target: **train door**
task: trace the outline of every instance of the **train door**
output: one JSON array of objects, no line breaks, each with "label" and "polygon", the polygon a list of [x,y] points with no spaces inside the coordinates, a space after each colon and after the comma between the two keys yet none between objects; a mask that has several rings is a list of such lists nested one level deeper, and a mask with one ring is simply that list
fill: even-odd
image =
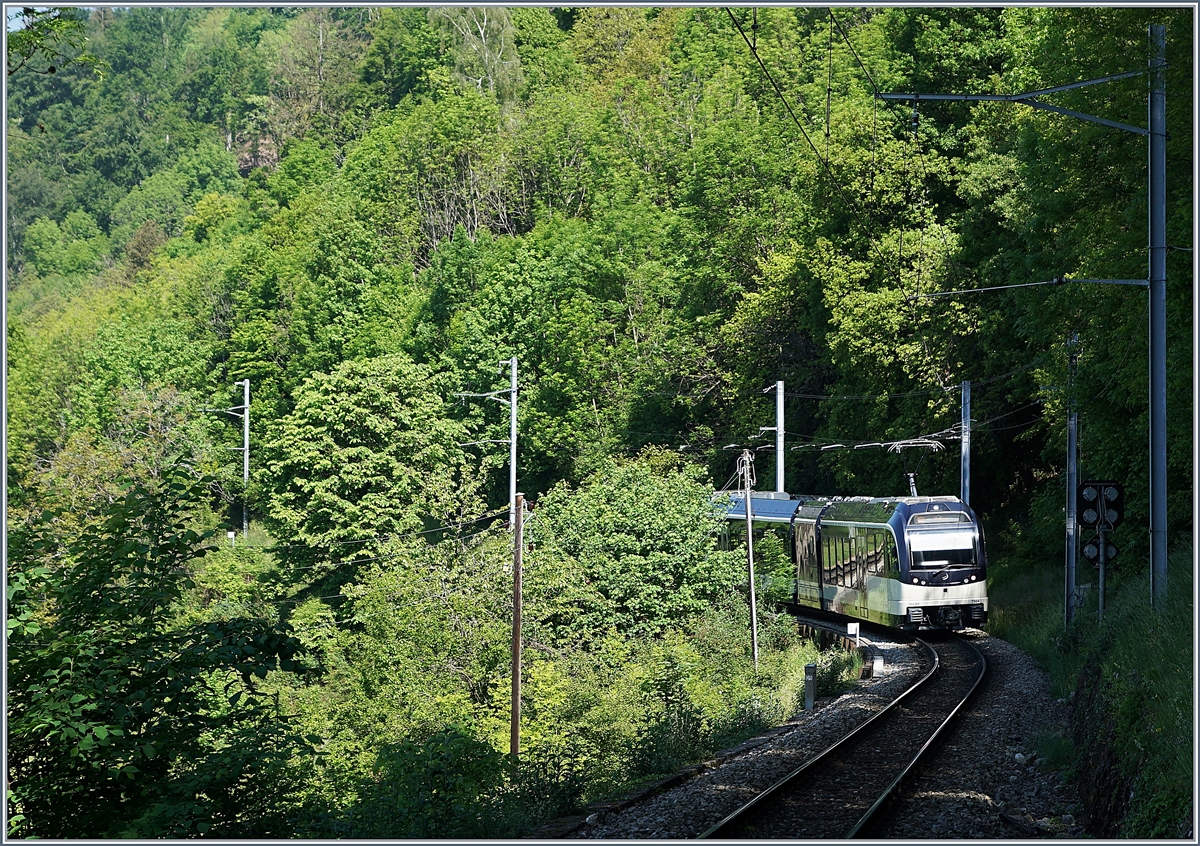
[{"label": "train door", "polygon": [[816,523],[808,520],[797,519],[793,523],[793,553],[796,569],[795,587],[793,597],[794,602],[799,605],[820,606],[819,532]]}]

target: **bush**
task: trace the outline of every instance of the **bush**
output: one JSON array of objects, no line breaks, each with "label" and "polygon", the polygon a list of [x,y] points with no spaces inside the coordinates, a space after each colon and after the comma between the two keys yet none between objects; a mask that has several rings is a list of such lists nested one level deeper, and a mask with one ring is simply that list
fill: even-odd
[{"label": "bush", "polygon": [[373,781],[364,790],[364,799],[346,818],[347,829],[357,837],[414,838],[463,838],[484,837],[494,834],[492,818],[488,811],[503,782],[505,764],[504,755],[462,727],[448,727],[422,741],[405,739],[380,751]]}]

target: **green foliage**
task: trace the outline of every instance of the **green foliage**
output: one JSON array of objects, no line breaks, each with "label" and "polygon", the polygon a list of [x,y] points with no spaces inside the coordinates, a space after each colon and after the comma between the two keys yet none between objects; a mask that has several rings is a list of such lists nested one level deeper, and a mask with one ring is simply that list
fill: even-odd
[{"label": "green foliage", "polygon": [[471,498],[472,474],[458,443],[467,438],[459,425],[447,417],[444,397],[450,393],[445,378],[399,354],[345,363],[328,374],[316,374],[298,390],[296,410],[276,423],[261,451],[259,483],[267,498],[266,519],[277,537],[330,551],[324,554],[336,558],[349,558],[372,546],[354,548],[335,546],[349,541],[358,543],[422,530],[424,518],[440,522],[459,512]]},{"label": "green foliage", "polygon": [[40,274],[80,275],[94,273],[108,250],[107,240],[99,229],[94,218],[85,211],[77,210],[67,215],[60,227],[53,219],[39,218],[30,225],[25,233],[25,245],[33,268]]},{"label": "green foliage", "polygon": [[[204,560],[204,567],[192,575],[198,602],[193,614],[210,618],[241,614],[251,614],[262,608],[271,575],[271,563],[263,548],[249,545],[242,543],[233,547],[221,545],[209,551]],[[296,637],[307,649],[312,645],[296,632]]]},{"label": "green foliage", "polygon": [[[794,711],[808,649],[783,620],[762,615],[762,670],[750,673],[744,561],[712,548],[708,491],[732,471],[732,451],[772,418],[764,386],[785,380],[788,444],[864,444],[946,431],[958,422],[958,385],[973,380],[972,499],[994,548],[992,632],[1016,638],[1049,667],[1064,696],[1087,659],[1111,669],[1103,684],[1147,810],[1128,824],[1140,834],[1179,811],[1179,756],[1133,721],[1182,732],[1182,709],[1139,699],[1130,644],[1061,631],[1060,580],[1043,555],[1060,543],[1069,335],[1079,333],[1073,388],[1084,466],[1127,483],[1130,504],[1113,585],[1140,580],[1146,514],[1144,302],[1136,288],[1076,284],[928,300],[931,291],[1030,283],[1060,275],[1131,279],[1145,272],[1145,142],[1131,135],[1011,103],[922,102],[916,110],[876,99],[878,89],[1020,94],[1134,69],[1151,22],[1168,23],[1169,277],[1169,532],[1187,532],[1192,489],[1190,315],[1194,47],[1187,9],[733,9],[780,90],[775,90],[724,9],[96,8],[81,12],[25,10],[8,43],[9,525],[25,558],[10,574],[11,659],[29,664],[16,705],[58,719],[79,735],[69,741],[19,714],[11,720],[47,775],[15,781],[25,834],[55,831],[47,784],[88,796],[91,761],[118,768],[141,724],[112,716],[123,694],[113,677],[184,655],[187,712],[180,756],[155,773],[144,802],[125,775],[110,820],[88,812],[75,834],[396,836],[434,830],[438,815],[463,836],[516,837],[540,819],[731,742]],[[155,490],[182,454],[211,476],[202,523],[243,493],[274,537],[212,552],[185,588],[172,570],[141,576],[125,550],[113,582],[83,547],[117,554],[104,527],[131,490]],[[503,442],[509,421],[495,402],[449,402],[454,392],[504,390],[497,363],[517,356],[520,372],[518,476],[534,509],[526,567],[525,755],[516,769],[500,765],[507,741],[509,536],[476,520],[508,508],[507,457]],[[958,456],[864,449],[788,451],[786,488],[810,493],[900,495],[914,469],[923,494],[958,491]],[[240,677],[224,650],[276,631],[275,619],[290,619],[306,676],[276,671],[252,684],[297,716],[294,726],[219,689]],[[128,581],[162,636],[89,640],[60,621],[123,601]],[[1145,76],[1046,94],[1051,104],[1137,124]],[[252,486],[242,492],[239,420],[200,411],[237,405],[239,379],[252,380]],[[767,536],[758,545],[764,600],[785,592],[787,549]],[[324,767],[310,770],[292,727],[323,736]],[[823,692],[854,674],[843,655],[820,658]]]},{"label": "green foliage", "polygon": [[649,452],[638,460],[616,463],[598,473],[575,494],[559,487],[541,500],[539,514],[546,524],[537,534],[553,552],[577,561],[584,575],[610,607],[602,609],[581,609],[560,622],[561,638],[594,637],[610,625],[630,634],[656,634],[706,609],[715,598],[729,591],[740,577],[733,558],[717,551],[711,533],[716,524],[707,491],[694,468],[679,464],[669,452]]},{"label": "green foliage", "polygon": [[563,92],[571,83],[580,77],[574,55],[566,44],[566,37],[555,18],[555,10],[533,7],[517,7],[508,10],[515,31],[514,36],[515,46],[520,58],[520,64],[527,94],[542,88]]},{"label": "green foliage", "polygon": [[1188,750],[1195,728],[1193,692],[1190,676],[1194,653],[1180,642],[1179,633],[1193,623],[1193,594],[1192,549],[1180,548],[1169,559],[1168,601],[1161,614],[1147,615],[1147,590],[1142,578],[1116,584],[1112,603],[1105,610],[1105,632],[1093,649],[1104,656],[1104,696],[1115,717],[1117,754],[1126,773],[1137,773],[1133,790],[1146,800],[1131,803],[1131,812],[1121,824],[1124,837],[1177,837],[1184,833],[1182,826],[1192,819],[1192,796],[1187,787],[1195,764]]},{"label": "green foliage", "polygon": [[499,110],[494,100],[471,85],[460,92],[448,92],[431,101],[402,106],[387,114],[346,157],[342,172],[347,187],[367,202],[369,220],[374,228],[401,241],[408,240],[412,258],[427,259],[429,251],[451,236],[461,226],[471,238],[484,229],[497,232],[513,231],[518,214],[518,198],[514,195],[505,140],[499,130]]},{"label": "green foliage", "polygon": [[474,88],[489,95],[501,103],[512,100],[522,84],[520,58],[514,42],[515,32],[507,9],[500,7],[447,7],[432,7],[429,12],[429,23],[438,28],[450,43],[456,80],[465,88]]},{"label": "green foliage", "polygon": [[234,160],[216,144],[202,144],[182,155],[174,167],[154,174],[131,191],[112,209],[111,217],[113,237],[118,244],[124,245],[141,226],[151,219],[168,235],[181,235],[187,217],[206,194],[225,192],[239,192],[240,185]]},{"label": "green foliage", "polygon": [[277,169],[268,179],[269,190],[274,198],[281,206],[285,206],[302,192],[318,190],[333,177],[336,170],[330,150],[318,140],[306,139],[290,142]]},{"label": "green foliage", "polygon": [[387,107],[396,107],[407,95],[429,88],[431,74],[441,65],[439,44],[436,32],[429,23],[427,11],[415,8],[382,8],[378,18],[369,25],[372,38],[362,60],[359,70],[360,79],[371,91],[375,99]]},{"label": "green foliage", "polygon": [[[462,728],[453,728],[436,733],[418,744],[408,739],[380,751],[376,772],[378,783],[373,810],[377,816],[351,829],[372,836],[413,838],[478,837],[493,833],[486,795],[498,785],[503,772],[504,756],[489,744],[474,737]],[[352,812],[350,819],[356,822],[358,814]]]},{"label": "green foliage", "polygon": [[[10,835],[70,838],[88,836],[173,836],[208,832],[220,837],[280,834],[287,807],[274,805],[288,778],[291,758],[307,746],[282,726],[254,682],[274,670],[291,671],[301,646],[284,631],[263,618],[237,617],[183,627],[173,622],[176,608],[193,585],[188,572],[205,551],[194,523],[204,488],[181,466],[150,485],[134,484],[92,525],[60,549],[46,523],[35,527],[14,546],[13,567],[26,576],[10,584],[8,670]],[[30,622],[35,608],[44,613],[42,624]]]},{"label": "green foliage", "polygon": [[[1050,671],[1053,695],[1065,697],[1083,692],[1094,696],[1094,711],[1078,711],[1078,717],[1094,722],[1077,724],[1074,744],[1064,737],[1044,738],[1048,751],[1039,753],[1077,774],[1092,764],[1081,756],[1092,746],[1114,757],[1117,771],[1144,800],[1131,802],[1125,820],[1106,820],[1128,837],[1178,837],[1191,816],[1191,742],[1194,727],[1190,648],[1182,648],[1177,635],[1192,626],[1192,556],[1189,547],[1176,550],[1169,559],[1168,602],[1160,614],[1149,611],[1149,590],[1143,577],[1129,578],[1110,568],[1104,622],[1097,624],[1097,602],[1093,595],[1077,613],[1071,627],[1064,630],[1062,605],[1061,568],[1046,568],[1044,563],[1006,563],[992,582],[992,600],[1000,612],[998,633],[1030,652]],[[1081,678],[1092,679],[1097,688],[1089,692],[1080,683]],[[1081,570],[1079,580],[1095,583]]]},{"label": "green foliage", "polygon": [[104,64],[92,53],[83,50],[88,41],[84,24],[73,10],[24,7],[6,22],[10,33],[7,37],[6,76],[10,77],[21,70],[41,74],[55,74],[62,66],[73,63],[89,66],[103,74]]}]

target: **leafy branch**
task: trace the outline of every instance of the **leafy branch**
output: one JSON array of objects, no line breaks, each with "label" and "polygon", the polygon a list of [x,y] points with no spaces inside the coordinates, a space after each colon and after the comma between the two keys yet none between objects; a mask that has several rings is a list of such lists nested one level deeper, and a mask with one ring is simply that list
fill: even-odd
[{"label": "leafy branch", "polygon": [[62,67],[73,63],[90,66],[102,80],[108,67],[107,63],[84,49],[88,43],[83,20],[76,17],[73,9],[22,7],[11,20],[15,27],[8,35],[6,65],[8,77],[23,69],[41,75],[53,75]]}]

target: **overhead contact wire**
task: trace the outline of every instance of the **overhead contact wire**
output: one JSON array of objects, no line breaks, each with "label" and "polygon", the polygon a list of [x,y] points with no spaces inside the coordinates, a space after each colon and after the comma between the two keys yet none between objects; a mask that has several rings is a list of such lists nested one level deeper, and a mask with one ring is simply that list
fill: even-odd
[{"label": "overhead contact wire", "polygon": [[[729,7],[725,7],[726,12],[746,44],[789,115],[822,165],[827,175],[848,207],[860,223],[864,223],[859,205],[849,196],[834,175],[828,162],[824,158],[799,120],[779,85],[770,72]],[[873,222],[867,220],[866,224],[871,245],[880,257],[887,258],[878,244]],[[899,279],[899,270],[897,266],[896,273]]]}]

